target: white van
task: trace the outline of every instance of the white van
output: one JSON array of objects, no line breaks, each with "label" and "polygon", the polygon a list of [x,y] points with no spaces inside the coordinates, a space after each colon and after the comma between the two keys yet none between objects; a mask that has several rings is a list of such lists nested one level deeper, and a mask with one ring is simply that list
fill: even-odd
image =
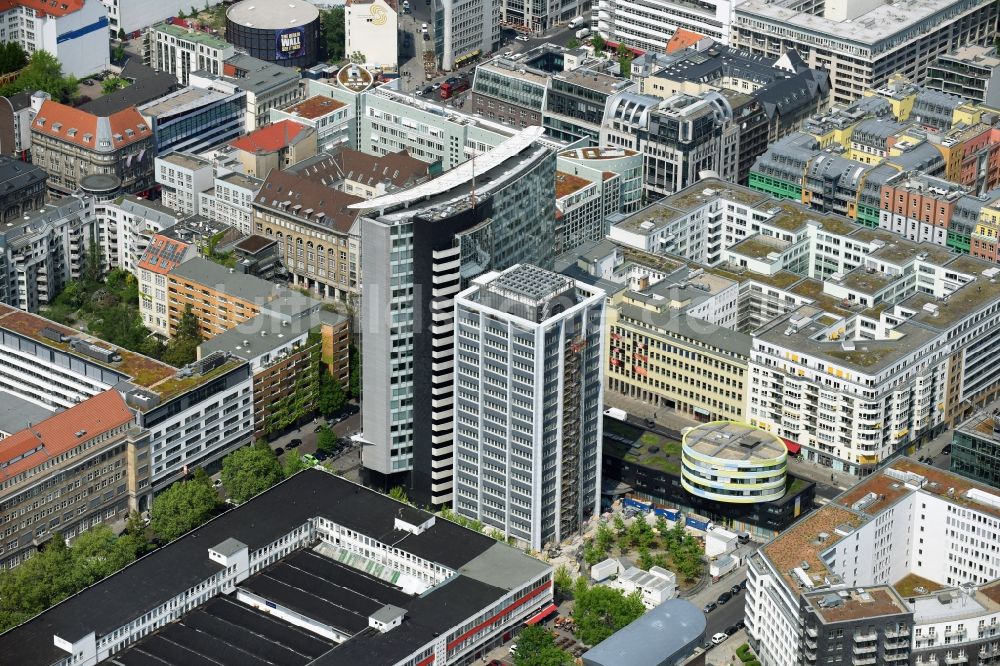
[{"label": "white van", "polygon": [[575,29],[581,25],[582,25],[583,21],[583,17],[577,17],[568,22],[567,28],[571,29]]},{"label": "white van", "polygon": [[589,36],[591,32],[589,28],[582,28],[575,33],[576,39],[583,39]]}]

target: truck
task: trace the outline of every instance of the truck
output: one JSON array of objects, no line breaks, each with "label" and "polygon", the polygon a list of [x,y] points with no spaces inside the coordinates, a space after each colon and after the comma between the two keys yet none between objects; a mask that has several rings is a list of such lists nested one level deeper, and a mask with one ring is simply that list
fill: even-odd
[{"label": "truck", "polygon": [[625,422],[627,419],[628,415],[626,411],[618,408],[609,408],[604,411],[604,416]]},{"label": "truck", "polygon": [[471,88],[469,81],[463,78],[451,78],[441,85],[439,93],[441,99],[446,100]]},{"label": "truck", "polygon": [[589,36],[591,33],[590,29],[586,27],[576,31],[575,35],[577,39],[583,39]]},{"label": "truck", "polygon": [[575,29],[583,24],[584,20],[582,17],[577,17],[571,20],[570,20],[567,26],[570,29]]}]

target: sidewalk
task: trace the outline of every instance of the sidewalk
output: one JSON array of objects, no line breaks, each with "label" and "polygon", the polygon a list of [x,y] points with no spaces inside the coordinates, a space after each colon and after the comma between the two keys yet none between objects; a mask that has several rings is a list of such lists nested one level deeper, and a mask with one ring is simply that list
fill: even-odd
[{"label": "sidewalk", "polygon": [[731,664],[742,664],[742,662],[736,654],[736,648],[748,641],[745,629],[740,631],[730,636],[728,640],[720,645],[714,647],[710,650],[707,653],[705,662],[706,666],[727,666]]},{"label": "sidewalk", "polygon": [[859,479],[853,475],[801,459],[789,456],[788,463],[788,470],[795,475],[823,485],[836,487],[842,491],[858,483]]},{"label": "sidewalk", "polygon": [[657,425],[664,429],[678,432],[687,427],[698,426],[698,422],[672,409],[664,407],[656,407],[644,401],[626,396],[614,391],[606,390],[604,394],[604,401],[606,406],[615,407],[625,410],[628,414],[630,423],[641,424],[647,419],[653,419]]}]

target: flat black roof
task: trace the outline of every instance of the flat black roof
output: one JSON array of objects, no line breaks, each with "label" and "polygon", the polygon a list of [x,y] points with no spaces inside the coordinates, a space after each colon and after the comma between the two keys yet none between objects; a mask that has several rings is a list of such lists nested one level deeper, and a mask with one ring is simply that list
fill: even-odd
[{"label": "flat black roof", "polygon": [[[53,634],[74,643],[92,630],[100,637],[159,606],[218,571],[221,566],[208,559],[208,550],[231,537],[256,550],[274,541],[314,517],[322,517],[417,556],[456,570],[496,544],[495,540],[439,518],[433,527],[418,535],[394,529],[394,520],[400,509],[409,507],[388,497],[321,470],[308,469],[279,484],[237,508],[228,511],[164,547],[150,553],[119,572],[69,598],[23,624],[0,635],[0,652],[4,663],[47,666],[66,654],[53,645]],[[431,514],[421,511],[428,520]]]},{"label": "flat black roof", "polygon": [[175,77],[167,72],[155,70],[143,64],[137,58],[131,57],[123,68],[121,78],[132,81],[129,86],[101,96],[80,106],[81,110],[99,116],[108,116],[126,109],[139,106],[160,98],[181,87]]},{"label": "flat black roof", "polygon": [[106,662],[121,666],[174,665],[231,663],[236,664],[260,664],[278,666],[304,666],[333,648],[334,642],[283,621],[225,596],[218,596],[174,622],[162,628]]}]

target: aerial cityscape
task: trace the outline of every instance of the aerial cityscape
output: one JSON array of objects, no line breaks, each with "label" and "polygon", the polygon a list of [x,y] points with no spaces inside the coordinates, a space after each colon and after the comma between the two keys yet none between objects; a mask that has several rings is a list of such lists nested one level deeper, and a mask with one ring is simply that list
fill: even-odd
[{"label": "aerial cityscape", "polygon": [[989,0],[280,0],[8,0],[0,13],[0,666],[1000,666],[1000,3]]}]

